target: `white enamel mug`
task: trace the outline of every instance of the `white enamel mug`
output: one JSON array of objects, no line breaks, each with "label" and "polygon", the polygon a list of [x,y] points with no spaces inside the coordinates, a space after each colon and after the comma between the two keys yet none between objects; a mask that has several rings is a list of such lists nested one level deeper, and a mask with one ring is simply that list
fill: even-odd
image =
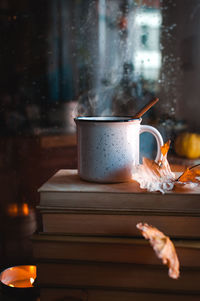
[{"label": "white enamel mug", "polygon": [[162,135],[154,127],[146,125],[141,125],[141,119],[132,119],[129,117],[78,117],[74,119],[77,127],[78,162],[78,173],[81,178],[88,181],[104,183],[109,183],[126,182],[132,180],[133,168],[139,164],[139,138],[141,133],[146,132],[153,134],[157,142],[157,153],[155,161],[161,160],[162,155],[160,150],[163,143]]}]

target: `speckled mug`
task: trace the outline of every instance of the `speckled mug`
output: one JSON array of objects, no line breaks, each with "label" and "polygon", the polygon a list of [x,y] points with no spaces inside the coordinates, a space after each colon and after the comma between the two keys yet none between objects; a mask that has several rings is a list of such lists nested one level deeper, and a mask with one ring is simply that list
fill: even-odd
[{"label": "speckled mug", "polygon": [[141,119],[132,119],[128,117],[77,117],[75,120],[77,128],[78,158],[78,173],[81,178],[88,181],[104,183],[109,183],[126,182],[131,180],[134,166],[139,165],[139,138],[141,133],[146,132],[153,134],[157,142],[157,153],[155,161],[160,160],[162,155],[160,149],[163,144],[163,140],[161,135],[154,127],[146,125],[141,125]]}]

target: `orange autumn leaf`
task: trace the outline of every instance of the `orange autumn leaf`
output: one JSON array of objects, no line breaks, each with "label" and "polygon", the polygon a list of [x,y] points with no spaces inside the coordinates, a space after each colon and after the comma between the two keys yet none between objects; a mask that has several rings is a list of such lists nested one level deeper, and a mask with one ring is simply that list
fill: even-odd
[{"label": "orange autumn leaf", "polygon": [[179,268],[179,262],[174,245],[168,236],[165,235],[160,231],[156,228],[147,224],[147,223],[139,223],[135,226],[140,230],[145,239],[148,239],[155,252],[158,257],[158,258],[162,259],[162,263],[168,265],[169,270],[168,273],[170,278],[176,279],[178,278],[180,273]]},{"label": "orange autumn leaf", "polygon": [[191,168],[187,168],[184,172],[177,180],[180,182],[189,182],[200,183],[200,180],[196,178],[200,176],[200,170],[194,170]]},{"label": "orange autumn leaf", "polygon": [[153,160],[149,159],[145,157],[143,159],[143,164],[140,165],[135,167],[132,178],[140,184],[140,188],[145,189],[149,191],[159,191],[162,193],[164,193],[169,190],[172,190],[173,188],[175,177],[174,173],[172,173],[170,166],[167,159],[167,155],[170,145],[170,141],[168,141],[162,146],[161,151],[163,156],[162,158],[158,163]]},{"label": "orange autumn leaf", "polygon": [[167,154],[169,150],[171,141],[169,140],[162,146],[161,147],[161,152],[163,156],[162,160],[158,163],[157,163],[153,160],[151,160],[145,157],[143,159],[143,165],[147,168],[153,172],[151,173],[153,173],[159,177],[163,177],[164,175],[172,173],[171,172],[171,170],[169,164],[167,160]]},{"label": "orange autumn leaf", "polygon": [[171,141],[169,140],[162,146],[161,147],[161,152],[163,156],[166,156],[169,150]]},{"label": "orange autumn leaf", "polygon": [[132,179],[136,181],[140,184],[140,189],[146,189],[149,191],[159,191],[164,194],[165,192],[174,189],[172,188],[179,189],[181,184],[181,189],[193,189],[196,185],[200,184],[200,179],[197,178],[200,177],[200,169],[193,169],[199,165],[196,165],[186,169],[186,171],[177,179],[175,179],[175,174],[171,170],[170,165],[167,159],[167,155],[170,147],[170,139],[161,148],[161,152],[163,156],[161,160],[158,163],[153,160],[149,159],[145,157],[143,159],[143,164],[135,167],[133,171]]}]

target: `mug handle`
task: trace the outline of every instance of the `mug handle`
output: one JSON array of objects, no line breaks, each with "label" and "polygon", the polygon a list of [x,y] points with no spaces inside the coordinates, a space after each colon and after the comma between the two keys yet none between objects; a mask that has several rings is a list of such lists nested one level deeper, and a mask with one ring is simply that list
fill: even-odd
[{"label": "mug handle", "polygon": [[155,162],[160,162],[158,161],[162,160],[162,156],[163,158],[161,151],[161,146],[163,146],[163,140],[161,135],[159,131],[155,128],[151,126],[145,125],[141,125],[140,128],[140,134],[142,134],[144,132],[148,132],[152,134],[155,138],[157,143],[157,153],[156,157]]}]

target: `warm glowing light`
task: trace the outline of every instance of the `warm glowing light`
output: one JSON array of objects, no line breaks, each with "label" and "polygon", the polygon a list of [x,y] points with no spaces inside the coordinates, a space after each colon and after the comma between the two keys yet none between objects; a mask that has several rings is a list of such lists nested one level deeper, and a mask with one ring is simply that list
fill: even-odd
[{"label": "warm glowing light", "polygon": [[8,215],[13,216],[17,216],[18,214],[18,207],[16,203],[11,203],[13,204],[9,204],[7,209]]},{"label": "warm glowing light", "polygon": [[0,278],[2,283],[11,287],[25,288],[26,287],[33,287],[33,284],[36,278],[36,266],[32,265],[25,265],[23,266],[17,266],[9,268],[5,270],[0,274]]},{"label": "warm glowing light", "polygon": [[29,215],[30,212],[28,204],[26,203],[19,204],[15,203],[12,203],[8,205],[7,209],[7,213],[8,215],[13,217],[20,216],[25,216]]},{"label": "warm glowing light", "polygon": [[30,265],[29,268],[30,272],[34,273],[35,275],[36,271],[36,267],[34,265]]},{"label": "warm glowing light", "polygon": [[29,208],[27,203],[23,203],[25,204],[22,204],[22,211],[23,215],[28,215],[29,213]]},{"label": "warm glowing light", "polygon": [[33,284],[34,282],[34,278],[31,277],[30,279],[30,283]]}]

